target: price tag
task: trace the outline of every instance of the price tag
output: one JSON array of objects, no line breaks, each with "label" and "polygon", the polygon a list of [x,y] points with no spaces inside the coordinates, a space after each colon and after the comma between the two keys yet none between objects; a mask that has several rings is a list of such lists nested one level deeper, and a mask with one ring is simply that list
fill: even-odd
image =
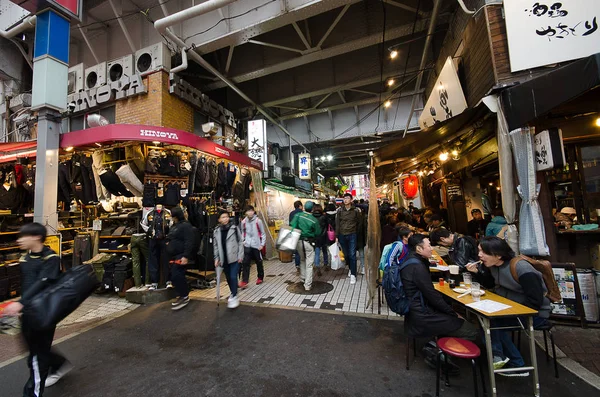
[{"label": "price tag", "polygon": [[98,219],[93,221],[93,231],[101,231],[102,229],[102,220],[101,220]]}]

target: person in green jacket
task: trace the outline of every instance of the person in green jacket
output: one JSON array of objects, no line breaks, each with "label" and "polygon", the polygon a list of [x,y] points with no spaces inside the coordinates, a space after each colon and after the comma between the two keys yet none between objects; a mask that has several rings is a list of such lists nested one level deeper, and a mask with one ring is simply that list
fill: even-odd
[{"label": "person in green jacket", "polygon": [[301,230],[301,236],[297,246],[297,250],[301,259],[300,268],[300,277],[306,291],[310,291],[312,287],[315,250],[314,250],[316,238],[321,235],[321,228],[317,219],[312,214],[314,203],[311,201],[307,201],[304,206],[305,211],[295,215],[290,224],[292,228]]}]

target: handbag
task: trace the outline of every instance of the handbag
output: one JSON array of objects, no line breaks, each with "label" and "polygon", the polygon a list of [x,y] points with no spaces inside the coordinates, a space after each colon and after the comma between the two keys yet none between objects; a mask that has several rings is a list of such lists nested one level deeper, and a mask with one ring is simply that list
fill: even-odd
[{"label": "handbag", "polygon": [[335,232],[331,225],[328,225],[327,235],[330,242],[334,242],[336,238]]},{"label": "handbag", "polygon": [[301,231],[298,229],[294,229],[289,226],[281,226],[279,231],[278,238],[276,244],[276,249],[280,251],[296,251],[297,245],[301,235]]},{"label": "handbag", "polygon": [[92,265],[80,265],[72,268],[63,274],[53,283],[41,291],[33,297],[28,305],[23,309],[23,319],[32,329],[43,330],[50,329],[74,311],[86,299],[91,295],[94,290],[98,287],[99,283]]}]

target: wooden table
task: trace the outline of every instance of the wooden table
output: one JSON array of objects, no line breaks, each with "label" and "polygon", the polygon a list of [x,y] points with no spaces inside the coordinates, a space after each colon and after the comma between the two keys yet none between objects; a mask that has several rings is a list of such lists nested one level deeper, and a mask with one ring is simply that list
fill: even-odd
[{"label": "wooden table", "polygon": [[[448,266],[447,264],[438,253],[434,250],[432,250],[432,257],[437,261],[441,262],[440,265],[444,266]],[[441,273],[442,271],[434,267],[430,267],[430,272],[435,273]]]},{"label": "wooden table", "polygon": [[[484,331],[485,343],[486,347],[490,381],[492,389],[492,395],[496,397],[497,393],[495,379],[495,373],[508,372],[513,372],[517,370],[533,370],[533,382],[534,396],[539,397],[540,395],[539,376],[536,355],[533,322],[533,317],[539,313],[530,308],[505,298],[486,290],[484,295],[481,296],[480,300],[492,300],[496,302],[511,306],[510,308],[492,313],[489,313],[472,308],[465,305],[474,302],[470,294],[460,298],[457,298],[460,294],[453,291],[446,282],[442,287],[438,283],[434,283],[435,289],[456,302],[464,306],[466,310],[476,315]],[[520,316],[527,317],[529,333],[529,344],[532,363],[531,367],[525,367],[517,369],[504,369],[494,370],[493,363],[493,355],[491,341],[491,330],[496,329],[514,329],[517,327],[492,328],[490,323],[492,319],[506,318],[516,318]],[[524,328],[521,323],[521,328]]]}]

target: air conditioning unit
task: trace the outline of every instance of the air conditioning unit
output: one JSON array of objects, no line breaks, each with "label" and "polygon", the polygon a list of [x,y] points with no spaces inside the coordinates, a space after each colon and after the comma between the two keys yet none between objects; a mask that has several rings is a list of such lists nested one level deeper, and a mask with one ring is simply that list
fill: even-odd
[{"label": "air conditioning unit", "polygon": [[137,73],[141,74],[142,76],[158,70],[163,69],[168,72],[171,68],[171,55],[170,51],[164,43],[159,43],[140,50],[135,53],[135,66]]},{"label": "air conditioning unit", "polygon": [[74,66],[68,69],[68,94],[73,94],[84,90],[84,63],[79,64]]},{"label": "air conditioning unit", "polygon": [[131,76],[133,72],[133,55],[126,55],[126,56],[107,62],[107,74],[109,82],[115,82],[120,80],[122,76]]},{"label": "air conditioning unit", "polygon": [[98,87],[102,85],[106,84],[106,75],[107,65],[105,61],[94,66],[85,69],[85,89],[89,89]]}]

